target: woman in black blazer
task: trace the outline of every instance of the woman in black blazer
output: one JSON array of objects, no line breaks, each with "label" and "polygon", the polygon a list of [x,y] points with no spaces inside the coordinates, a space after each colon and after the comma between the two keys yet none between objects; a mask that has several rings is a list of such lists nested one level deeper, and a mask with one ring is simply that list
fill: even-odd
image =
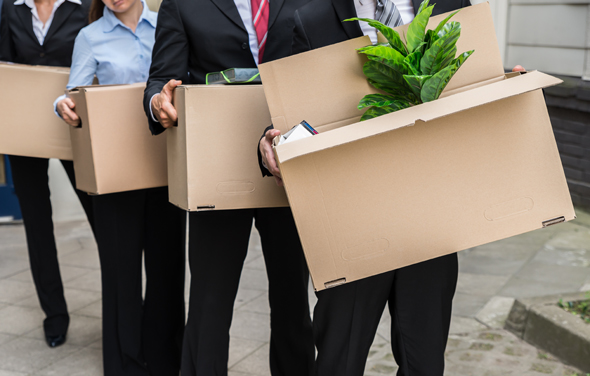
[{"label": "woman in black blazer", "polygon": [[[44,322],[44,331],[47,343],[51,348],[65,343],[69,319],[57,257],[57,252],[53,230],[52,212],[48,182],[48,159],[17,156],[9,156],[15,189],[21,208],[25,230],[32,274],[41,306],[46,315]],[[0,60],[23,64],[70,67],[74,40],[80,29],[88,24],[88,15],[90,0],[52,0],[45,2],[30,0],[4,0],[2,8],[0,26]],[[76,189],[76,193],[86,213],[88,220],[93,228],[91,197],[85,193]],[[73,162],[61,160],[62,165],[65,169],[73,187],[75,187]],[[56,8],[51,19],[51,15],[55,2],[64,1]],[[37,14],[32,13],[32,7],[36,8]]]}]

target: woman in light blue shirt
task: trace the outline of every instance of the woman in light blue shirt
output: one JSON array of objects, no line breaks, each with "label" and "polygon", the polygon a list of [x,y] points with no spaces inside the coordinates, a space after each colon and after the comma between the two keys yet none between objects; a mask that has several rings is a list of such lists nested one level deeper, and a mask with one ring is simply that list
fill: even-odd
[{"label": "woman in light blue shirt", "polygon": [[[103,306],[103,362],[105,376],[140,375],[178,375],[184,322],[184,291],[185,213],[168,203],[168,188],[154,188],[96,196],[94,203],[96,234],[101,264]],[[147,81],[155,33],[156,13],[150,11],[143,0],[93,0],[90,12],[90,25],[82,29],[76,38],[68,89],[91,84],[95,74],[100,84],[128,84]],[[63,96],[55,101],[56,111],[69,125],[76,126],[80,123],[72,100]],[[145,259],[146,283],[145,299],[142,299],[142,253]]]}]

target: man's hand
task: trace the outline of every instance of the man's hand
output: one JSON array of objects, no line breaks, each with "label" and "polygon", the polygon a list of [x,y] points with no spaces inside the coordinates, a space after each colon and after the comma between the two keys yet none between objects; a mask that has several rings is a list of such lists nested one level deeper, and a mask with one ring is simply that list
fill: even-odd
[{"label": "man's hand", "polygon": [[76,127],[80,124],[80,120],[78,116],[75,112],[75,104],[72,99],[68,98],[64,98],[58,102],[56,107],[59,114],[66,123],[74,127]]},{"label": "man's hand", "polygon": [[179,80],[170,80],[162,89],[161,93],[154,95],[151,101],[151,108],[153,114],[164,128],[170,128],[176,123],[178,118],[176,109],[173,104],[174,100],[174,89],[183,83]]},{"label": "man's hand", "polygon": [[271,129],[266,132],[265,136],[261,139],[259,144],[259,148],[262,158],[263,163],[272,175],[274,176],[276,184],[279,186],[283,186],[283,182],[281,176],[275,157],[272,147],[272,140],[277,136],[281,134],[280,130],[275,129]]},{"label": "man's hand", "polygon": [[517,65],[511,70],[514,72],[526,72],[525,67],[524,69],[521,65]]}]

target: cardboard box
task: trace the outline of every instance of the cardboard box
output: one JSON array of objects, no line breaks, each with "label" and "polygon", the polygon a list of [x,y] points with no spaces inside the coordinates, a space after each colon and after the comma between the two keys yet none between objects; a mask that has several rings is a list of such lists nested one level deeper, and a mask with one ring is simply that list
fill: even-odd
[{"label": "cardboard box", "polygon": [[178,113],[178,126],[167,130],[168,144],[168,171],[170,202],[186,210],[192,211],[276,207],[288,206],[284,188],[276,186],[274,179],[263,178],[258,165],[255,148],[264,128],[270,124],[270,116],[262,85],[184,85],[176,88],[175,103]]},{"label": "cardboard box", "polygon": [[92,194],[103,194],[166,186],[167,182],[166,153],[166,140],[164,135],[152,136],[142,104],[145,82],[131,85],[104,85],[81,87],[71,90],[68,94],[76,104],[76,111],[81,120],[81,127],[69,127],[72,142],[77,188]]},{"label": "cardboard box", "polygon": [[61,95],[67,84],[69,76],[69,68],[37,66],[5,63],[0,63],[0,80],[2,87],[0,94],[0,110],[3,118],[0,122],[0,153],[12,155],[72,160],[72,152],[68,126],[58,117],[53,113],[53,102]]},{"label": "cardboard box", "polygon": [[[274,124],[296,124],[304,118],[321,133],[315,136],[275,147],[275,151],[315,288],[324,289],[575,218],[573,208],[541,89],[562,81],[538,72],[504,75],[493,28],[489,4],[463,8],[454,18],[463,24],[458,52],[476,50],[451,81],[444,98],[359,123],[361,112],[356,109],[357,102],[371,90],[362,73],[362,60],[354,49],[371,43],[364,37],[259,66]],[[434,17],[429,27],[434,27],[443,16]]]}]

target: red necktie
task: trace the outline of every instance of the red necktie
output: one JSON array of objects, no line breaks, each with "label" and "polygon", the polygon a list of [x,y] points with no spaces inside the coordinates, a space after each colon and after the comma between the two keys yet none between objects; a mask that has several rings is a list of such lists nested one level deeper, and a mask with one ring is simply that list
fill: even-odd
[{"label": "red necktie", "polygon": [[254,27],[256,31],[258,42],[259,49],[258,58],[258,62],[261,63],[267,38],[268,29],[269,11],[269,0],[251,0],[251,4],[253,21]]}]

